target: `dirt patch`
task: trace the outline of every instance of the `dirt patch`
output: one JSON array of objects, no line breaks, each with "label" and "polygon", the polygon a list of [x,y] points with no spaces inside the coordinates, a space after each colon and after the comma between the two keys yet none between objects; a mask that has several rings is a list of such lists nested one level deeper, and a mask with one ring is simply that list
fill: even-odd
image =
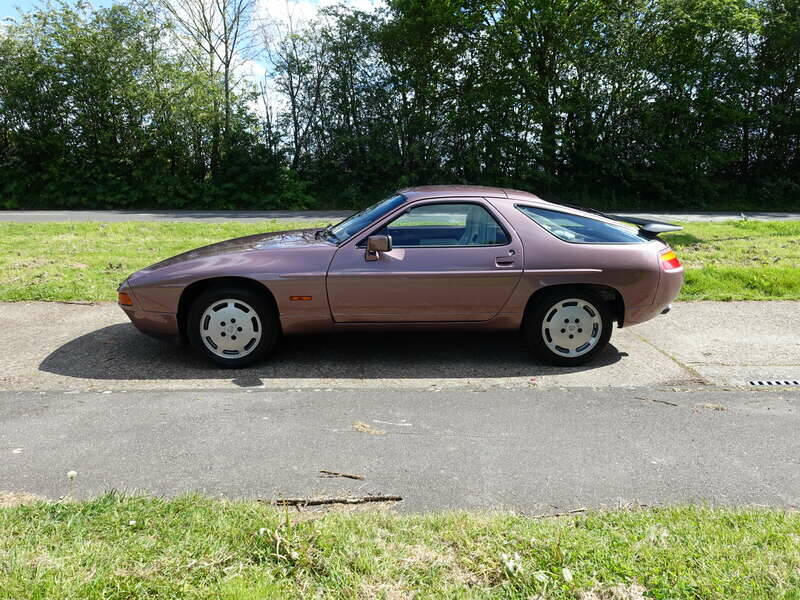
[{"label": "dirt patch", "polygon": [[[397,558],[404,566],[403,572],[426,571],[432,568],[437,568],[446,572],[444,578],[448,584],[454,584],[469,587],[487,583],[460,565],[457,557],[452,548],[445,546],[437,548],[422,544],[388,543],[386,547],[387,554]],[[359,589],[358,598],[365,600],[381,599],[386,600],[407,600],[419,597],[417,593],[412,590],[408,589],[406,581],[402,577],[395,581],[375,583],[367,581],[362,584]]]},{"label": "dirt patch", "polygon": [[444,546],[437,548],[422,544],[413,545],[393,543],[388,546],[392,555],[401,557],[398,560],[411,569],[427,569],[431,567],[436,567],[444,569],[448,572],[448,579],[455,583],[467,586],[473,586],[485,583],[478,575],[465,568],[459,561],[454,550],[450,547]]},{"label": "dirt patch", "polygon": [[716,411],[725,411],[728,409],[724,405],[712,403],[704,403],[695,405],[695,409],[702,409]]},{"label": "dirt patch", "polygon": [[47,500],[43,497],[23,492],[18,492],[0,491],[0,508],[14,507],[17,506],[33,504],[41,501],[45,501]]},{"label": "dirt patch", "polygon": [[416,597],[416,593],[407,590],[394,583],[383,583],[379,584],[362,584],[359,589],[358,598],[364,600],[410,600]]},{"label": "dirt patch", "polygon": [[355,421],[352,425],[352,429],[356,431],[373,435],[384,435],[386,432],[383,430],[372,428],[369,424],[359,421]]},{"label": "dirt patch", "polygon": [[29,259],[19,260],[14,262],[9,265],[9,269],[27,269],[43,267],[52,265],[56,263],[55,259],[37,258],[31,258]]},{"label": "dirt patch", "polygon": [[637,584],[623,584],[619,584],[598,586],[589,590],[581,592],[578,596],[579,600],[645,600],[645,588]]}]

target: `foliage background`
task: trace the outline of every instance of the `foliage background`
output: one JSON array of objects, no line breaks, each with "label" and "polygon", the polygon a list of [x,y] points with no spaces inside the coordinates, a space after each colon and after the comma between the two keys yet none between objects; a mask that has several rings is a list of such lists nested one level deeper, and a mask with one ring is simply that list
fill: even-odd
[{"label": "foliage background", "polygon": [[[800,209],[800,0],[391,0],[381,10],[363,13],[344,4],[326,8],[315,20],[275,22],[260,17],[253,0],[136,1],[96,10],[81,2],[48,4],[0,26],[0,208],[245,208],[249,209],[360,208],[397,188],[423,183],[473,183],[523,188],[550,199],[607,208]],[[243,77],[246,63],[263,65],[264,77]],[[205,30],[186,16],[210,14]]]}]

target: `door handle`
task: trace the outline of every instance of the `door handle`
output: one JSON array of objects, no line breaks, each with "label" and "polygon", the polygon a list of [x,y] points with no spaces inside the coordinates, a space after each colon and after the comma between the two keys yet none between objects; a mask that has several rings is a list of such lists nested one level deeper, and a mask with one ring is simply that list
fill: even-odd
[{"label": "door handle", "polygon": [[506,256],[501,257],[496,257],[496,265],[499,267],[506,267],[513,266],[514,262],[514,259]]}]

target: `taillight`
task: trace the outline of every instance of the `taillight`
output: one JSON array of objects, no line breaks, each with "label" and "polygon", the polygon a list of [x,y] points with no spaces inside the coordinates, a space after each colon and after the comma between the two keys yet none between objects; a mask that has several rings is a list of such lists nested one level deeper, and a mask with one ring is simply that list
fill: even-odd
[{"label": "taillight", "polygon": [[675,252],[671,250],[668,250],[660,255],[660,262],[662,269],[667,270],[672,270],[680,268],[681,264]]}]

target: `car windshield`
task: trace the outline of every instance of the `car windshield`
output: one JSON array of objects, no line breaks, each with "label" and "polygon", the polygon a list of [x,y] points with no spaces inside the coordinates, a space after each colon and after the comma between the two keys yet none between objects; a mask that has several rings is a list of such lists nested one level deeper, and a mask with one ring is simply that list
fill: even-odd
[{"label": "car windshield", "polygon": [[396,195],[380,201],[373,205],[355,214],[334,226],[325,230],[325,236],[333,238],[332,241],[339,243],[344,242],[370,224],[386,215],[404,203],[407,199],[402,195]]}]

